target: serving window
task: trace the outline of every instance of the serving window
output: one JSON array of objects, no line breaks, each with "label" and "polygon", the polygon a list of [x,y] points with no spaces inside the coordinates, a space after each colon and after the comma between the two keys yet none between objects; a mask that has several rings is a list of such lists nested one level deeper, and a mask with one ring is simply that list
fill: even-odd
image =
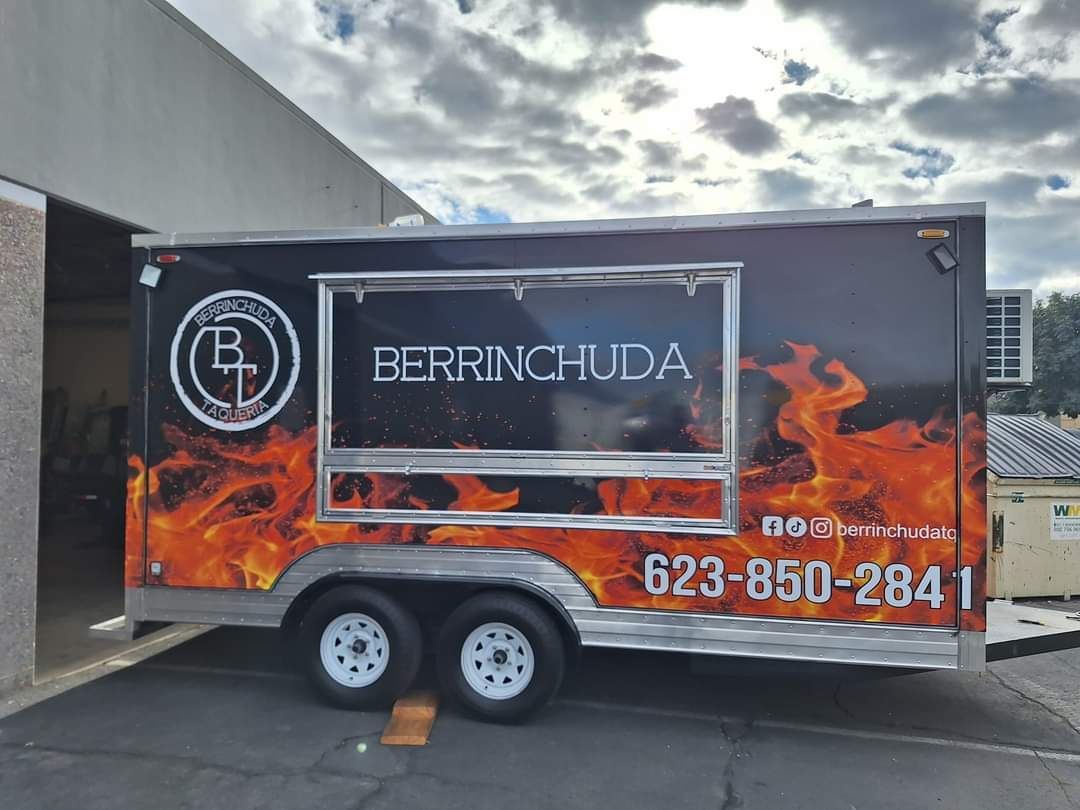
[{"label": "serving window", "polygon": [[319,518],[323,520],[612,528],[703,533],[731,533],[736,495],[734,448],[738,262],[702,265],[412,273],[359,273],[315,276],[320,286],[320,353]]}]

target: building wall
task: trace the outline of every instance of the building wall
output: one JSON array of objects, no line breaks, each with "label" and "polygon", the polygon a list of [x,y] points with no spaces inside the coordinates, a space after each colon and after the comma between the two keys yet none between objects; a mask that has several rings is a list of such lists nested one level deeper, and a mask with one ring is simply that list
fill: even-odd
[{"label": "building wall", "polygon": [[[45,196],[62,200],[140,229],[160,232],[285,229],[376,225],[413,212],[431,216],[163,0],[0,0],[0,278],[5,288],[0,300],[0,587],[0,694],[32,676],[34,634],[40,418],[41,414]],[[72,324],[57,340],[79,340],[77,332],[98,327]],[[97,381],[84,381],[77,397],[97,396]],[[108,383],[110,401],[117,381]]]},{"label": "building wall", "polygon": [[0,176],[146,229],[164,232],[304,228],[379,224],[403,213],[426,212],[162,0],[3,0],[0,13]]},{"label": "building wall", "polygon": [[0,182],[0,278],[5,292],[0,297],[0,346],[4,347],[0,369],[0,597],[0,694],[29,681],[33,674],[35,602],[36,604],[39,442],[41,395],[42,327],[45,227],[45,200],[41,195]]},{"label": "building wall", "polygon": [[[1080,540],[1051,539],[1051,504],[1070,503],[1080,505],[1080,481],[1072,482],[1032,479],[1010,479],[988,474],[989,549],[988,595],[995,598],[1034,597],[1068,597],[1080,594]],[[994,551],[993,517],[996,513],[1004,516],[1004,542],[1001,551]]]}]

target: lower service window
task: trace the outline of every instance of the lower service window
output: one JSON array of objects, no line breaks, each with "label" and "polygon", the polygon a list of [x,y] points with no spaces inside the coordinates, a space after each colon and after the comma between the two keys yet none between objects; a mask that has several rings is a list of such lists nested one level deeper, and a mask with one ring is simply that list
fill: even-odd
[{"label": "lower service window", "polygon": [[320,357],[319,516],[320,520],[489,525],[583,527],[711,534],[732,533],[737,493],[734,432],[737,361],[737,262],[689,265],[415,273],[320,274]]}]

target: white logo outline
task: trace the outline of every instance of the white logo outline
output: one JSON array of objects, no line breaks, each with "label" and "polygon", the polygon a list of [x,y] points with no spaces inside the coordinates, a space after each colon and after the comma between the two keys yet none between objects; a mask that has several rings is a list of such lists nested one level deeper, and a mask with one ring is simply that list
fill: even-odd
[{"label": "white logo outline", "polygon": [[[171,344],[170,361],[170,376],[177,394],[187,410],[201,422],[211,427],[231,432],[237,432],[258,427],[276,416],[292,396],[299,375],[301,360],[298,336],[291,320],[277,304],[263,295],[248,290],[232,289],[212,294],[202,299],[192,306],[180,321]],[[292,361],[289,378],[277,401],[252,419],[228,422],[209,415],[191,399],[180,380],[179,367],[180,344],[187,328],[197,313],[215,302],[230,297],[248,297],[265,305],[279,318],[289,340]],[[248,404],[259,401],[277,381],[280,370],[280,356],[277,342],[266,325],[246,313],[222,313],[215,317],[214,323],[226,317],[242,318],[256,323],[268,337],[273,352],[273,369],[269,380],[254,397],[243,398],[238,386],[238,402]],[[226,327],[210,327],[203,325],[193,340],[188,359],[188,370],[197,389],[209,401],[220,406],[232,406],[206,393],[195,368],[195,351],[207,329],[221,329]],[[219,349],[236,345],[216,343],[214,354],[214,368],[237,368],[238,375],[243,374],[239,363],[231,366],[220,365]]]}]

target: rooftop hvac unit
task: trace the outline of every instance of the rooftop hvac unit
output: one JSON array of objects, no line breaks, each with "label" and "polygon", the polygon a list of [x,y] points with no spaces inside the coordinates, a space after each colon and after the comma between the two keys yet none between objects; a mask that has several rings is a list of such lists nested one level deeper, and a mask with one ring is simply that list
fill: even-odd
[{"label": "rooftop hvac unit", "polygon": [[986,311],[987,383],[992,386],[1009,387],[1026,386],[1032,383],[1033,363],[1032,291],[1027,289],[1000,289],[986,291]]}]

